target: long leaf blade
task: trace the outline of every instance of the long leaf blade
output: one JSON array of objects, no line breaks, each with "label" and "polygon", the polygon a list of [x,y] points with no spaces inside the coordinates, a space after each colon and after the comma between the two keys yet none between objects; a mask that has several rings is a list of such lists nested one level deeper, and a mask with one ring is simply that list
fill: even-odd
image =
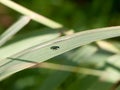
[{"label": "long leaf blade", "polygon": [[[104,28],[87,31],[77,33],[72,35],[66,36],[64,36],[55,40],[51,41],[41,44],[34,46],[21,52],[16,54],[16,55],[10,57],[13,58],[17,58],[25,60],[31,60],[29,61],[39,62],[39,63],[49,59],[56,56],[73,49],[80,46],[91,43],[92,42],[100,40],[114,37],[119,36],[120,36],[120,28],[119,26],[117,27]],[[39,55],[36,54],[40,53],[39,54]]]},{"label": "long leaf blade", "polygon": [[[14,55],[13,54],[10,58],[4,59],[10,61],[10,63],[4,64],[0,69],[0,80],[2,80],[2,79],[7,77],[8,76],[9,76],[14,73],[26,68],[30,67],[31,66],[36,64],[34,63],[30,63],[30,62],[34,62],[39,63],[47,60],[51,58],[56,56],[73,49],[80,46],[93,42],[99,40],[115,37],[120,36],[120,26],[115,27],[103,28],[102,28],[89,31],[80,32],[69,36],[65,36],[45,43],[34,46],[18,53]],[[30,61],[28,62],[24,62],[21,60],[28,61]],[[54,48],[57,46],[57,49]],[[26,64],[26,67],[25,66]]]}]

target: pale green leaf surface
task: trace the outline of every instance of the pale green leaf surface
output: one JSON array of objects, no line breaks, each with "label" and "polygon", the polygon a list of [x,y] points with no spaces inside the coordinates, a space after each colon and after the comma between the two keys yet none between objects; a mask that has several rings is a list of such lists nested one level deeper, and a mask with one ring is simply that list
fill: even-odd
[{"label": "pale green leaf surface", "polygon": [[111,43],[106,41],[98,41],[97,44],[98,46],[104,50],[105,50],[112,53],[120,53],[120,50],[115,46]]},{"label": "pale green leaf surface", "polygon": [[109,66],[105,68],[106,70],[104,71],[108,71],[106,72],[110,73],[108,77],[108,75],[103,75],[101,78],[101,80],[105,80],[109,82],[118,82],[116,81],[120,80],[120,71],[110,66]]},{"label": "pale green leaf surface", "polygon": [[110,55],[104,54],[105,53],[101,53],[97,52],[100,50],[96,47],[91,45],[86,45],[76,50],[76,52],[73,52],[67,53],[67,58],[72,59],[70,58],[74,58],[73,61],[79,63],[80,63],[81,66],[90,66],[97,67],[101,67],[105,65],[105,61],[107,60]]},{"label": "pale green leaf surface", "polygon": [[84,65],[82,66],[92,66],[98,68],[103,67],[105,65],[107,58],[108,60],[109,55],[102,53],[95,53],[95,54],[88,58],[85,58],[81,60],[80,56],[78,59],[82,61],[79,62],[82,62],[80,63]]},{"label": "pale green leaf surface", "polygon": [[[80,63],[85,62],[86,63],[90,61],[91,60],[89,60],[91,57],[92,56],[98,51],[97,47],[90,45],[86,45],[76,50],[76,52],[72,53],[71,51],[71,55],[69,55],[70,53],[67,54],[67,56],[69,59],[74,58],[73,61],[77,63]],[[89,59],[88,59],[88,58],[89,58]]]},{"label": "pale green leaf surface", "polygon": [[[26,60],[37,62],[42,62],[53,57],[61,54],[68,51],[80,46],[91,43],[92,42],[103,39],[111,38],[113,37],[120,36],[120,27],[118,26],[119,27],[115,27],[105,28],[97,29],[89,31],[86,31],[82,32],[67,36],[64,36],[55,40],[48,42],[37,45],[27,49],[21,52],[16,54],[16,55],[11,56],[11,58],[17,58],[21,59]],[[59,46],[58,50],[54,50],[50,48],[53,46]],[[38,54],[39,52],[39,56]]]},{"label": "pale green leaf surface", "polygon": [[48,30],[51,32],[46,32],[47,29],[43,29],[42,31],[40,30],[32,32],[27,33],[27,34],[18,35],[11,41],[14,41],[14,43],[11,43],[5,46],[0,48],[0,58],[3,59],[7,57],[11,57],[10,56],[15,54],[27,48],[31,47],[40,43],[42,43],[58,37],[60,36],[60,34],[56,32],[52,32],[52,30]]},{"label": "pale green leaf surface", "polygon": [[[0,79],[8,76],[4,75],[1,74],[6,74],[1,72],[5,70],[8,68],[9,70],[10,66],[12,68],[11,66],[15,65],[15,69],[13,66],[14,69],[13,72],[9,72],[9,74],[14,72],[19,71],[20,67],[21,69],[21,70],[28,67],[29,66],[34,65],[34,64],[26,62],[16,61],[14,61],[14,64],[10,62],[12,61],[9,59],[3,59],[10,56],[25,49],[35,45],[41,42],[41,43],[55,38],[59,37],[60,34],[56,32],[55,33],[51,31],[53,30],[49,30],[49,32],[46,32],[47,29],[43,29],[43,31],[39,30],[41,31],[38,31],[30,32],[24,35],[23,34],[21,35],[17,35],[17,36],[14,40],[13,38],[14,43],[7,44],[6,46],[0,48]],[[3,66],[5,65],[5,67]],[[6,67],[6,69],[4,68]],[[7,65],[7,68],[6,66]]]},{"label": "pale green leaf surface", "polygon": [[110,57],[109,58],[107,62],[112,65],[120,69],[120,54],[115,54],[117,55],[114,55]]},{"label": "pale green leaf surface", "polygon": [[[28,67],[22,67],[21,69],[21,66],[25,66],[21,64],[21,65],[16,66],[17,62],[21,63],[19,62],[21,61],[17,61],[18,59],[20,60],[24,60],[28,61],[26,60],[33,62],[39,62],[39,63],[47,60],[51,58],[56,56],[73,49],[80,46],[91,43],[92,42],[99,40],[110,38],[118,36],[120,36],[120,26],[116,26],[118,27],[111,27],[105,28],[101,28],[89,31],[90,30],[86,31],[77,33],[72,35],[66,36],[64,36],[60,38],[44,43],[36,45],[35,47],[33,44],[33,47],[27,49],[16,54],[11,56],[10,58],[14,58],[15,59],[16,57],[16,60],[11,59],[11,62],[5,65],[0,68],[0,72],[2,72],[0,76],[0,77],[5,76],[9,76],[11,74],[26,68]],[[60,47],[56,50],[51,49],[52,46],[58,46]],[[16,71],[11,69],[15,68],[17,67],[18,69]],[[9,68],[10,67],[12,68]],[[5,74],[2,74],[3,73]]]}]

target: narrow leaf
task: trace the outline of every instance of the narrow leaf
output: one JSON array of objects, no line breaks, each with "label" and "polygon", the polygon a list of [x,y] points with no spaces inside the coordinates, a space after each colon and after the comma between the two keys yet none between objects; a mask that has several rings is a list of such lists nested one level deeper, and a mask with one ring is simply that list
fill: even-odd
[{"label": "narrow leaf", "polygon": [[4,44],[13,36],[19,31],[27,24],[29,23],[30,19],[30,18],[26,16],[23,16],[9,28],[0,36],[0,47]]},{"label": "narrow leaf", "polygon": [[11,0],[0,0],[0,4],[1,3],[13,9],[18,12],[24,14],[22,15],[27,15],[28,16],[34,20],[47,26],[55,29],[57,28],[61,28],[62,26],[62,25],[54,21],[47,18],[32,11],[16,3]]},{"label": "narrow leaf", "polygon": [[[66,36],[61,37],[57,39],[44,43],[37,45],[22,51],[14,55],[13,55],[10,57],[4,60],[9,60],[9,64],[8,61],[5,65],[5,62],[0,69],[0,77],[6,76],[6,77],[16,72],[26,68],[28,68],[30,63],[30,67],[31,65],[30,61],[31,62],[39,63],[47,60],[51,58],[66,52],[83,45],[88,44],[95,41],[109,38],[120,36],[120,26],[116,26],[118,27],[113,27],[103,28],[87,31],[77,33],[72,35]],[[25,66],[26,65],[23,65],[27,63],[27,62],[22,63],[24,62],[22,61],[29,61],[27,65],[25,68]],[[20,66],[24,66],[23,68]]]}]

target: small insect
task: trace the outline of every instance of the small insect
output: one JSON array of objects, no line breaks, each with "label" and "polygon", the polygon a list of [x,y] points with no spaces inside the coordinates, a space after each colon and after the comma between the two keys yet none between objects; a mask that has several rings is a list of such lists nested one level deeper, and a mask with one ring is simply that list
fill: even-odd
[{"label": "small insect", "polygon": [[57,46],[53,46],[49,48],[53,50],[57,50],[61,47]]}]

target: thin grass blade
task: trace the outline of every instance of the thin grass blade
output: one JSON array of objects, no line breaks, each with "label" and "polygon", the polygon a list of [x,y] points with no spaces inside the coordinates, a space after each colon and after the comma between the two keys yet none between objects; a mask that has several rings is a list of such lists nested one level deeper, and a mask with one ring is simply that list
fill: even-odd
[{"label": "thin grass blade", "polygon": [[28,16],[23,16],[9,28],[0,36],[0,47],[3,45],[13,36],[19,31],[26,25],[29,23],[30,19]]}]

